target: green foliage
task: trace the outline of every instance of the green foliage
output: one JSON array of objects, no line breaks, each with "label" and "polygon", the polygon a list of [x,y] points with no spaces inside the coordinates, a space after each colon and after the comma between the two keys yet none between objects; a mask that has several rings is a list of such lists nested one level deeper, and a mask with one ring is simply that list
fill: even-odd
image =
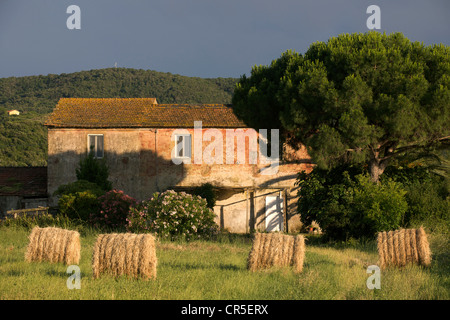
[{"label": "green foliage", "polygon": [[430,230],[448,234],[450,231],[450,182],[448,178],[435,173],[433,168],[418,165],[416,166],[406,166],[392,167],[385,173],[387,178],[395,179],[403,184],[406,192],[406,199],[408,203],[408,209],[405,215],[405,223],[411,226],[415,227],[423,225]]},{"label": "green foliage", "polygon": [[322,168],[331,168],[341,164],[368,163],[372,181],[378,181],[379,176],[392,160],[410,150],[427,148],[448,142],[450,117],[450,47],[443,45],[426,46],[417,42],[411,42],[399,32],[388,35],[377,32],[369,32],[365,34],[343,34],[326,42],[314,42],[303,56],[289,50],[267,67],[253,67],[250,79],[243,75],[237,85],[232,101],[236,108],[236,114],[252,127],[259,128],[280,127],[292,135],[291,142],[295,148],[300,142],[306,146],[315,163]]},{"label": "green foliage", "polygon": [[329,238],[342,240],[351,237],[359,238],[368,237],[381,230],[391,230],[401,227],[418,227],[422,225],[433,231],[448,233],[450,229],[450,196],[448,179],[437,174],[431,169],[425,166],[411,165],[403,166],[391,166],[385,172],[379,184],[370,183],[367,179],[367,169],[362,166],[340,166],[330,170],[315,168],[311,174],[300,173],[297,182],[300,186],[298,208],[302,221],[308,225],[315,219]]},{"label": "green foliage", "polygon": [[79,220],[87,222],[92,214],[100,210],[99,201],[97,200],[104,192],[97,184],[84,180],[79,180],[65,185],[61,185],[54,193],[55,196],[59,196],[58,202],[59,212],[70,219]]},{"label": "green foliage", "polygon": [[8,116],[7,114],[7,110],[5,108],[1,107],[0,108],[0,124],[6,122]]},{"label": "green foliage", "polygon": [[96,227],[106,229],[123,230],[127,224],[127,218],[130,208],[136,205],[137,201],[120,190],[111,190],[97,199],[100,205],[100,210],[91,213],[90,222]]},{"label": "green foliage", "polygon": [[80,220],[85,222],[89,221],[91,214],[99,211],[99,203],[98,198],[96,194],[88,190],[89,191],[83,191],[72,193],[67,194],[63,194],[58,200],[59,213],[67,217],[72,220]]},{"label": "green foliage", "polygon": [[450,230],[450,197],[448,191],[446,192],[446,196],[444,196],[442,186],[435,182],[429,180],[421,183],[419,182],[415,182],[410,184],[406,187],[409,206],[406,218],[410,225],[416,226],[423,225],[430,230],[439,232],[449,234]]},{"label": "green foliage", "polygon": [[45,166],[47,163],[47,129],[42,125],[42,120],[30,116],[17,116],[11,117],[7,115],[4,117],[0,116],[0,166]]},{"label": "green foliage", "polygon": [[112,183],[108,179],[109,173],[109,169],[106,163],[105,159],[95,159],[92,153],[89,153],[86,158],[80,160],[79,166],[76,170],[76,176],[78,180],[85,180],[97,184],[101,188],[106,191],[112,190]]},{"label": "green foliage", "polygon": [[407,210],[408,206],[405,196],[406,192],[400,183],[391,180],[383,181],[383,183],[373,184],[367,176],[360,175],[356,177],[357,183],[350,192],[353,192],[353,198],[350,203],[351,225],[351,232],[350,236],[357,238],[365,237],[373,237],[377,232],[393,230],[400,228],[402,224],[404,216]]},{"label": "green foliage", "polygon": [[128,231],[139,233],[140,232],[153,232],[158,236],[162,238],[174,239],[179,238],[190,240],[196,238],[209,237],[217,233],[218,227],[214,220],[214,214],[212,209],[208,208],[206,200],[199,196],[195,196],[182,192],[178,193],[172,190],[169,190],[162,193],[155,193],[151,199],[143,202],[136,206],[131,208],[127,219],[128,223]]},{"label": "green foliage", "polygon": [[213,209],[215,205],[217,197],[212,184],[208,183],[206,183],[194,188],[192,193],[201,197],[207,200],[207,207]]},{"label": "green foliage", "polygon": [[90,193],[94,194],[98,197],[100,197],[104,192],[100,187],[100,186],[95,183],[85,180],[77,180],[77,181],[64,185],[59,186],[57,190],[54,193],[55,196],[59,196],[76,193],[77,192],[89,191]]},{"label": "green foliage", "polygon": [[230,78],[219,78],[207,79],[195,77],[190,77],[148,70],[142,70],[122,68],[107,68],[59,75],[51,74],[44,76],[13,77],[0,79],[0,105],[8,109],[15,109],[19,105],[22,111],[32,111],[42,114],[46,114],[51,112],[61,97],[98,98],[134,98],[155,97],[159,103],[230,103],[233,89],[237,79]]},{"label": "green foliage", "polygon": [[308,175],[303,172],[299,174],[297,183],[300,186],[298,208],[303,223],[309,225],[315,220],[325,233],[326,238],[338,240],[346,240],[350,238],[373,238],[378,231],[391,230],[401,226],[403,218],[408,207],[405,197],[405,192],[400,183],[391,180],[376,184],[372,183],[367,174],[356,173],[362,168],[354,167],[348,167],[348,171],[341,167],[329,171],[317,169]]},{"label": "green foliage", "polygon": [[283,127],[279,117],[275,116],[277,112],[273,113],[279,108],[279,93],[282,88],[282,82],[284,74],[289,71],[297,61],[302,61],[302,56],[292,51],[286,51],[279,59],[272,61],[271,66],[253,66],[250,77],[243,75],[240,79],[236,86],[232,100],[233,107],[236,115],[245,121],[247,125],[258,130],[273,128],[282,129]]}]

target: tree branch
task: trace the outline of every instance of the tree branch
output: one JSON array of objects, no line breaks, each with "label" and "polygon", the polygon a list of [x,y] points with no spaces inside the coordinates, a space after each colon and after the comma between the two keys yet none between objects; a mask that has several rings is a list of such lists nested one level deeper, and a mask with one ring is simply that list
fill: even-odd
[{"label": "tree branch", "polygon": [[395,149],[395,151],[390,153],[389,153],[379,160],[382,161],[389,159],[398,155],[399,154],[412,149],[424,149],[432,145],[433,143],[446,141],[449,140],[450,142],[450,136],[445,136],[447,137],[442,137],[434,140],[425,145],[421,145],[417,144],[409,145]]}]

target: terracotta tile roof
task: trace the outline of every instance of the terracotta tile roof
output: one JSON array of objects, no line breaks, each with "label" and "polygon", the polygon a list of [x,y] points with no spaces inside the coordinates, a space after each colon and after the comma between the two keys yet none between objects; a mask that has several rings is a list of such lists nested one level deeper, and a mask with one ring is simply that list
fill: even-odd
[{"label": "terracotta tile roof", "polygon": [[158,104],[154,98],[63,98],[59,101],[53,112],[47,120],[45,124],[50,127],[83,128],[136,128],[140,127],[155,128],[162,127],[185,128],[194,127],[194,121],[202,121],[202,127],[227,128],[242,128],[247,126],[236,117],[232,110],[231,106],[222,104]]},{"label": "terracotta tile roof", "polygon": [[37,197],[47,197],[47,167],[0,167],[0,196],[14,196]]}]

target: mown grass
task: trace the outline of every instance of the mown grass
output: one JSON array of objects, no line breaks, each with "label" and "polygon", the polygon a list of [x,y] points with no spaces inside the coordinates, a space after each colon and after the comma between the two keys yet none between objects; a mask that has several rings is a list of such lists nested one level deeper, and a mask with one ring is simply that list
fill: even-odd
[{"label": "mown grass", "polygon": [[392,268],[381,272],[381,289],[369,290],[365,284],[370,275],[366,271],[368,266],[376,263],[378,259],[375,242],[347,244],[323,244],[313,240],[307,241],[304,270],[301,274],[295,274],[291,268],[286,267],[250,273],[246,268],[247,258],[252,245],[250,236],[225,235],[214,241],[177,242],[161,241],[157,243],[158,271],[156,280],[145,281],[128,278],[124,276],[117,278],[105,275],[93,280],[91,264],[92,251],[97,234],[94,230],[82,233],[81,242],[82,249],[80,262],[81,276],[81,289],[69,290],[66,285],[67,280],[70,275],[66,273],[67,266],[60,264],[25,262],[24,256],[28,240],[29,228],[2,226],[0,230],[0,299],[50,299],[133,300],[177,300],[181,299],[194,300],[315,300],[402,299],[448,300],[450,296],[449,259],[448,235],[430,235],[429,239],[434,261],[430,268],[411,266],[401,269]]}]

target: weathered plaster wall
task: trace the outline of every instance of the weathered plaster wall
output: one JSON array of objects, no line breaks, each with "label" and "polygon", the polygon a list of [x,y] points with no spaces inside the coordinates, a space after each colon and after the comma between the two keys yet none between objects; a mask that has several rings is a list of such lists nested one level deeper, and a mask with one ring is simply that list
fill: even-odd
[{"label": "weathered plaster wall", "polygon": [[[207,182],[221,188],[243,188],[239,192],[218,202],[215,210],[222,226],[233,232],[247,232],[251,228],[263,229],[262,219],[265,205],[265,194],[274,191],[286,190],[288,205],[287,219],[289,231],[294,230],[298,220],[296,213],[296,193],[294,184],[299,170],[312,170],[306,150],[302,149],[296,153],[294,159],[298,162],[280,163],[277,174],[265,175],[260,172],[267,165],[249,163],[249,143],[247,142],[244,152],[246,156],[244,162],[237,164],[238,149],[235,144],[235,164],[226,164],[226,129],[216,130],[224,139],[221,147],[223,164],[206,164],[204,158],[202,164],[173,164],[171,154],[176,142],[172,140],[173,129],[48,129],[48,191],[51,196],[59,186],[76,180],[75,170],[78,166],[79,162],[87,153],[87,134],[103,134],[105,158],[110,169],[110,178],[114,187],[138,199],[148,199],[155,191],[163,191],[171,187],[186,187],[200,185]],[[186,131],[193,135],[192,155],[191,162],[195,161],[194,154],[202,147],[202,154],[216,155],[211,149],[211,142],[198,139],[199,130],[187,129]],[[251,190],[252,200],[252,210],[248,210],[247,197],[243,189]],[[55,199],[51,198],[50,205],[55,205]],[[202,129],[203,137],[206,129]]]}]

